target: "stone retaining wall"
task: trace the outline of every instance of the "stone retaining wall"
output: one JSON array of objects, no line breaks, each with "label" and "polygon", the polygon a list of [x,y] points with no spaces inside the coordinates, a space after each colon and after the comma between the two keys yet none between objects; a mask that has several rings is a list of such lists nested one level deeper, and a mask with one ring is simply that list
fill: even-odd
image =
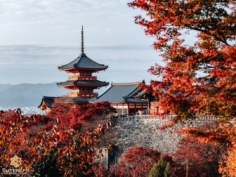
[{"label": "stone retaining wall", "polygon": [[177,148],[178,141],[183,138],[184,134],[177,134],[172,132],[185,127],[197,127],[204,124],[210,124],[215,121],[215,117],[211,116],[205,116],[192,120],[187,120],[180,123],[177,123],[173,126],[167,128],[163,130],[158,130],[158,127],[162,127],[163,125],[168,124],[173,117],[163,118],[148,117],[143,116],[139,118],[139,116],[132,116],[120,119],[115,127],[113,128],[115,132],[115,138],[111,142],[119,146],[119,147],[123,152],[127,150],[130,146],[134,145],[138,145],[149,148],[158,150],[166,154],[170,154],[174,152]]},{"label": "stone retaining wall", "polygon": [[[174,124],[172,127],[168,127],[163,130],[157,129],[166,124],[168,125],[174,117],[173,115],[169,116],[162,117],[154,116],[139,116],[129,116],[118,118],[115,126],[110,128],[110,133],[114,133],[112,137],[106,137],[106,140],[111,144],[118,146],[119,152],[119,157],[122,153],[126,152],[129,147],[135,145],[141,146],[160,151],[163,154],[167,154],[169,155],[175,152],[178,148],[178,142],[186,135],[182,134],[172,133],[184,127],[198,127],[202,125],[207,124],[211,126],[217,126],[212,122],[216,122],[214,116],[203,116],[196,119],[191,119],[183,121],[184,122]],[[106,154],[104,157],[107,158]]]}]

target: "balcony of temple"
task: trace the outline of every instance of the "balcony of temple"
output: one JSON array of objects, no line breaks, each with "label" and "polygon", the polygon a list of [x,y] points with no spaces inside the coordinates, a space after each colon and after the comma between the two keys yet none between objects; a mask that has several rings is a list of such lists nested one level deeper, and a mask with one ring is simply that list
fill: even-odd
[{"label": "balcony of temple", "polygon": [[81,97],[90,98],[94,98],[98,97],[98,93],[94,92],[80,92],[76,91],[78,92],[71,92],[66,95],[69,97]]},{"label": "balcony of temple", "polygon": [[72,76],[69,76],[68,80],[72,81],[79,80],[97,80],[97,76],[85,76],[76,75]]}]

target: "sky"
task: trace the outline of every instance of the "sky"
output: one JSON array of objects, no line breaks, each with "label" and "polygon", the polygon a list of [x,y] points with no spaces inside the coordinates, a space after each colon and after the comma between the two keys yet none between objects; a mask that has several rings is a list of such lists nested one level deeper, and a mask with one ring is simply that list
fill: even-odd
[{"label": "sky", "polygon": [[88,57],[99,63],[110,66],[107,70],[96,73],[99,80],[111,82],[135,82],[144,80],[148,83],[152,79],[157,79],[146,71],[149,67],[161,61],[158,52],[151,47],[155,39],[151,37],[146,36],[142,27],[134,23],[134,15],[144,14],[138,10],[131,9],[127,4],[131,0],[111,0],[107,1],[103,0],[22,0],[0,0],[0,84],[39,83],[63,82],[67,80],[69,74],[58,70],[58,66],[66,64],[74,59],[80,54],[81,34],[81,26],[84,25],[84,38],[85,52]]}]

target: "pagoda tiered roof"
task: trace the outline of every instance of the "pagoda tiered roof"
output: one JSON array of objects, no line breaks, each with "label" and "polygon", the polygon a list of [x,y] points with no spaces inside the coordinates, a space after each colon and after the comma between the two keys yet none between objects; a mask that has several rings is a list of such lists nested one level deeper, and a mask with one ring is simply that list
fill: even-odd
[{"label": "pagoda tiered roof", "polygon": [[108,68],[108,66],[101,64],[98,63],[94,61],[88,57],[87,56],[86,54],[82,52],[78,57],[69,63],[65,65],[59,66],[58,69],[61,70],[65,71],[76,70],[93,70],[95,71],[104,70]]},{"label": "pagoda tiered roof", "polygon": [[110,84],[107,82],[96,80],[76,80],[74,81],[68,81],[57,83],[57,86],[60,87],[74,87],[72,86],[81,87],[92,87],[96,88],[104,86],[108,86]]}]

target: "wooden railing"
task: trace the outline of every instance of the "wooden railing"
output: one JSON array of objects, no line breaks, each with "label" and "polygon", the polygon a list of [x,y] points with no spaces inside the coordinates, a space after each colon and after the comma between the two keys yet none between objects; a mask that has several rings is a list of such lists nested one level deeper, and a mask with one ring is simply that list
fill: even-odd
[{"label": "wooden railing", "polygon": [[74,81],[77,80],[97,80],[97,77],[95,76],[69,76],[68,80]]},{"label": "wooden railing", "polygon": [[80,76],[69,76],[68,79],[69,80],[71,81],[78,80],[78,77]]},{"label": "wooden railing", "polygon": [[97,80],[97,76],[81,76],[77,79],[82,80]]},{"label": "wooden railing", "polygon": [[70,92],[72,93],[68,93],[67,96],[70,97],[77,97],[78,93],[79,92]]},{"label": "wooden railing", "polygon": [[98,93],[94,92],[80,92],[78,96],[83,97],[88,97],[93,98],[98,97]]},{"label": "wooden railing", "polygon": [[68,93],[67,96],[70,97],[83,97],[90,98],[94,98],[98,97],[98,93],[94,92],[70,92],[72,93]]}]

